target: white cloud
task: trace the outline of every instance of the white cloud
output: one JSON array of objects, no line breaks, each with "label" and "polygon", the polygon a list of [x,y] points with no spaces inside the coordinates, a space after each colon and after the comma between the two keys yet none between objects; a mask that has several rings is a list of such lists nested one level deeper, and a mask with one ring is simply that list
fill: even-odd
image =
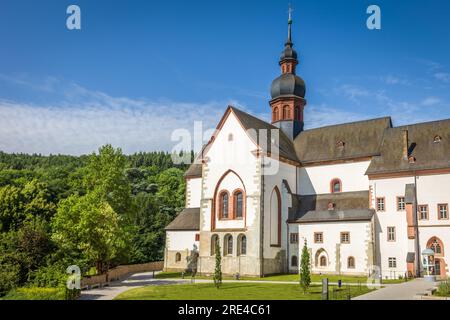
[{"label": "white cloud", "polygon": [[348,98],[350,100],[355,103],[359,104],[359,98],[365,97],[369,96],[370,92],[364,88],[357,86],[348,84],[344,84],[334,89],[335,94],[342,94]]},{"label": "white cloud", "polygon": [[0,100],[0,149],[6,152],[82,154],[89,153],[96,150],[101,145],[109,143],[117,147],[121,147],[126,154],[139,151],[170,150],[179,142],[170,141],[173,130],[183,128],[192,132],[195,121],[202,121],[204,130],[214,128],[228,104],[219,102],[198,103],[163,101],[150,101],[143,99],[133,99],[121,97],[113,97],[101,92],[93,92],[77,85],[69,85],[64,94],[67,98],[60,103],[53,105],[37,105],[5,100]]},{"label": "white cloud", "polygon": [[437,104],[441,102],[441,100],[439,98],[435,97],[428,97],[422,101],[421,104],[424,106],[432,106]]},{"label": "white cloud", "polygon": [[403,77],[392,75],[389,75],[381,77],[381,81],[389,85],[410,85],[410,81]]}]

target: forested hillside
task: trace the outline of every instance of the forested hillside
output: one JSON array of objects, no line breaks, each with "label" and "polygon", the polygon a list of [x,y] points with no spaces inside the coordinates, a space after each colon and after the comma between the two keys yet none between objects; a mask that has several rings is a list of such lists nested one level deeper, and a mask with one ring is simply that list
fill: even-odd
[{"label": "forested hillside", "polygon": [[80,156],[55,155],[51,156],[0,153],[0,296],[16,287],[25,286],[54,287],[60,285],[68,265],[78,265],[84,273],[96,271],[103,272],[117,264],[150,262],[163,259],[164,245],[164,228],[174,217],[179,209],[184,206],[185,186],[183,174],[188,165],[174,165],[170,154],[162,152],[142,153],[124,156],[120,150],[106,144],[96,154]]}]

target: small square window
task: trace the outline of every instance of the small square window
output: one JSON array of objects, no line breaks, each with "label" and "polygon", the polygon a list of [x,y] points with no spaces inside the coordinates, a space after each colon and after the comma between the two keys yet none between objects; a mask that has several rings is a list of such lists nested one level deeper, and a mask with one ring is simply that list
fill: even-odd
[{"label": "small square window", "polygon": [[438,204],[438,219],[448,219],[448,204]]},{"label": "small square window", "polygon": [[346,244],[350,243],[350,233],[348,232],[341,232],[341,237],[340,241],[342,244]]},{"label": "small square window", "polygon": [[377,211],[385,211],[385,198],[383,197],[378,197],[380,198],[376,198],[376,205]]},{"label": "small square window", "polygon": [[389,268],[396,268],[397,266],[396,262],[396,258],[394,257],[389,257],[388,260],[388,264]]},{"label": "small square window", "polygon": [[428,220],[428,205],[419,205],[418,207],[419,219],[422,220]]},{"label": "small square window", "polygon": [[314,242],[317,243],[323,243],[323,233],[321,232],[315,232],[314,235]]},{"label": "small square window", "polygon": [[396,240],[395,227],[387,227],[387,240],[391,242],[392,242]]},{"label": "small square window", "polygon": [[290,236],[290,242],[291,244],[295,244],[298,243],[298,233],[291,233]]},{"label": "small square window", "polygon": [[397,211],[404,211],[405,209],[405,197],[397,197]]}]

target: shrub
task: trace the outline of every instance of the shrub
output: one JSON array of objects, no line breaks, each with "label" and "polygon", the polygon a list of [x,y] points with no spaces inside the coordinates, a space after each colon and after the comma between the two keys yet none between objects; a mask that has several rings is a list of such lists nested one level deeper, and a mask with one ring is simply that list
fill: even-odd
[{"label": "shrub", "polygon": [[19,285],[19,278],[20,268],[18,265],[10,264],[1,264],[0,267],[0,297],[6,294],[6,293],[14,288]]},{"label": "shrub", "polygon": [[49,266],[42,267],[35,271],[30,274],[28,284],[33,287],[65,287],[67,279],[67,274],[64,273],[58,265],[51,265]]},{"label": "shrub", "polygon": [[437,295],[444,296],[450,296],[450,283],[447,279],[446,281],[440,282],[439,287],[438,285]]},{"label": "shrub", "polygon": [[21,288],[15,289],[8,293],[3,299],[6,300],[65,300],[65,290],[62,288],[47,288],[29,287]]}]

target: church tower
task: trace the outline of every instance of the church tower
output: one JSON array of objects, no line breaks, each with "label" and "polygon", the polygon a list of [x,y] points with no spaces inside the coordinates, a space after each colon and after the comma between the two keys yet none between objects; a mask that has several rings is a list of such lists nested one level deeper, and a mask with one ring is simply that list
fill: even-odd
[{"label": "church tower", "polygon": [[291,36],[291,30],[292,22],[291,15],[292,11],[290,7],[288,22],[288,37],[285,46],[280,58],[279,64],[281,68],[281,75],[272,82],[271,89],[271,97],[270,104],[272,111],[272,124],[281,129],[292,141],[303,129],[304,124],[303,115],[303,111],[306,104],[305,95],[305,83],[300,77],[296,75],[296,67],[298,63],[297,54],[293,47]]}]

